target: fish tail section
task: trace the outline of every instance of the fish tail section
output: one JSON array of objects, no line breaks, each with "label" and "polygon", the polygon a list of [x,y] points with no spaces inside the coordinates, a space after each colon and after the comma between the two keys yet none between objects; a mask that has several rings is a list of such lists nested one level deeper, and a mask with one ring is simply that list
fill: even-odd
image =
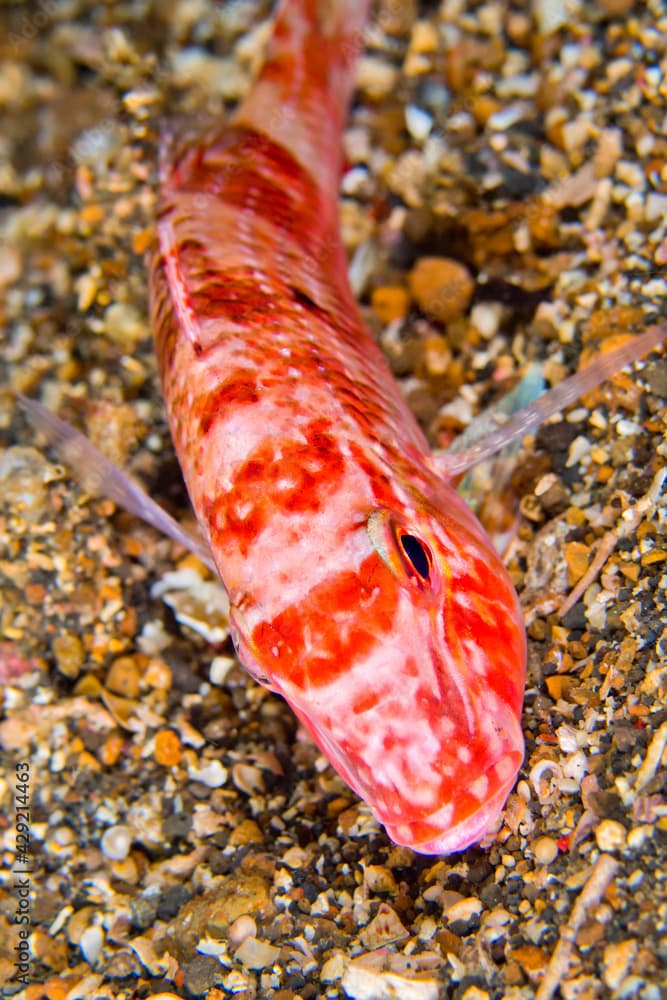
[{"label": "fish tail section", "polygon": [[261,132],[288,150],[328,192],[337,190],[341,166],[340,135],[354,86],[356,59],[363,45],[364,30],[371,0],[283,0],[278,7],[274,27],[263,68],[249,95],[235,114],[233,123]]},{"label": "fish tail section", "polygon": [[[354,304],[347,280],[345,255],[338,234],[338,192],[342,160],[340,136],[354,84],[356,58],[360,49],[371,0],[280,0],[263,68],[244,101],[231,119],[187,137],[170,128],[163,133],[160,152],[160,207],[157,223],[157,249],[151,264],[152,319],[162,373],[173,373],[178,342],[186,340],[200,353],[219,341],[220,329],[242,335],[271,320],[281,293],[337,315],[354,315]],[[261,286],[255,278],[259,270],[264,276]]]}]

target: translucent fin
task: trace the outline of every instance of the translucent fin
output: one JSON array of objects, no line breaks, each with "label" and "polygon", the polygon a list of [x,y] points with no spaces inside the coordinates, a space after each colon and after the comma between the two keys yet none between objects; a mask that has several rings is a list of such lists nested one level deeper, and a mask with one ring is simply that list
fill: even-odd
[{"label": "translucent fin", "polygon": [[[485,410],[472,420],[466,429],[452,443],[446,450],[446,454],[459,454],[470,449],[479,442],[483,442],[493,432],[498,429],[498,419],[505,420],[514,414],[522,411],[545,392],[545,384],[539,365],[533,364],[513,390],[505,395],[494,405]],[[518,438],[509,443],[518,449],[520,442]]]},{"label": "translucent fin", "polygon": [[18,402],[35,428],[45,435],[63,461],[76,475],[86,489],[94,495],[106,497],[152,526],[165,535],[195,554],[207,567],[217,573],[209,548],[203,540],[187,531],[162,508],[150,498],[140,486],[102,454],[84,435],[36,401],[17,393]]},{"label": "translucent fin", "polygon": [[519,439],[574,402],[583,395],[630,364],[638,360],[667,338],[667,323],[650,327],[645,333],[597,358],[593,362],[546,393],[534,402],[521,410],[500,427],[470,447],[452,452],[434,452],[431,458],[432,465],[439,474],[449,478],[457,477],[473,466],[494,454],[512,442]]},{"label": "translucent fin", "polygon": [[[489,535],[497,551],[502,555],[507,549],[518,528],[518,511],[519,499],[511,489],[511,478],[515,465],[513,457],[520,447],[520,439],[515,439],[498,454],[479,462],[463,476],[457,487],[458,492],[473,510]],[[498,417],[507,419],[537,399],[546,389],[539,364],[530,365],[526,373],[514,389],[473,419],[466,429],[447,450],[447,454],[464,451],[481,441],[498,427]]]}]

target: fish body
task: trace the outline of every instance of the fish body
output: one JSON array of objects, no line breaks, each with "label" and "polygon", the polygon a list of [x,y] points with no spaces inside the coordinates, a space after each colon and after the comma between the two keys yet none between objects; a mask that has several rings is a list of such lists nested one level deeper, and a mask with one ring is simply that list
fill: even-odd
[{"label": "fish body", "polygon": [[233,639],[242,663],[261,682],[283,695],[337,771],[367,803],[395,842],[424,853],[449,853],[475,843],[496,823],[524,756],[521,717],[526,653],[523,617],[511,580],[478,521],[436,468],[429,447],[362,320],[349,286],[337,215],[341,135],[369,3],[288,0],[280,5],[264,69],[230,123],[169,154],[162,166],[157,249],[151,264],[151,314],[170,428],[191,500],[229,598]]}]

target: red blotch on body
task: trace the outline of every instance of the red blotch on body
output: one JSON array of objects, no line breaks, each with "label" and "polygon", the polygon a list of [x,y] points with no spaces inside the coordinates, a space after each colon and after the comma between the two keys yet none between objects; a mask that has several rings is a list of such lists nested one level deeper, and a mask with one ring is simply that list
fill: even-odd
[{"label": "red blotch on body", "polygon": [[241,370],[236,372],[206,396],[196,402],[196,413],[200,421],[200,428],[203,434],[207,434],[217,414],[224,414],[228,407],[235,405],[250,405],[256,403],[259,398],[259,393],[254,372],[247,370]]},{"label": "red blotch on body", "polygon": [[[345,571],[313,588],[298,606],[288,607],[270,621],[257,626],[252,635],[252,645],[259,660],[271,664],[272,673],[303,689],[327,684],[349,669],[350,665],[367,655],[376,643],[382,643],[385,635],[391,629],[398,599],[397,591],[379,557],[374,553],[361,564],[358,573]],[[363,605],[365,629],[353,624],[358,608]]]},{"label": "red blotch on body", "polygon": [[244,503],[242,499],[224,493],[203,509],[208,521],[212,544],[217,549],[222,552],[228,551],[232,539],[242,555],[247,556],[251,546],[266,527],[269,512],[260,503]]},{"label": "red blotch on body", "polygon": [[352,705],[352,711],[356,714],[363,714],[371,710],[376,707],[380,700],[378,692],[372,690],[363,692],[354,698]]},{"label": "red blotch on body", "polygon": [[169,185],[178,190],[190,190],[200,193],[207,192],[234,209],[237,214],[246,213],[259,218],[273,221],[289,238],[292,243],[306,253],[322,241],[322,198],[320,189],[311,175],[286,148],[275,142],[267,134],[239,125],[208,136],[208,143],[188,148],[173,166]]},{"label": "red blotch on body", "polygon": [[[206,511],[212,537],[224,552],[235,546],[244,557],[271,519],[281,512],[287,515],[313,513],[319,511],[328,497],[338,489],[345,469],[344,458],[334,437],[328,431],[331,422],[320,418],[299,429],[306,439],[266,439],[233,472],[231,490],[210,502]],[[229,406],[250,404],[259,398],[259,388],[242,373],[237,373],[202,402],[201,428],[205,431],[209,429],[216,413]]]},{"label": "red blotch on body", "polygon": [[315,512],[320,509],[325,498],[337,489],[344,470],[344,459],[334,437],[323,429],[323,421],[317,420],[300,430],[307,440],[269,440],[259,446],[235,473],[232,488],[234,494],[249,498],[259,496],[274,510],[279,509],[289,512]]},{"label": "red blotch on body", "polygon": [[[517,640],[517,625],[507,611],[516,603],[513,594],[501,573],[496,573],[493,559],[474,558],[471,551],[468,565],[470,570],[458,575],[450,581],[451,601],[447,604],[445,627],[452,642],[468,640],[485,652],[487,662],[486,683],[490,684],[504,703],[519,707],[523,694],[523,678],[507,668],[507,663],[522,656],[521,650],[516,648]],[[466,656],[461,653],[462,661]]]},{"label": "red blotch on body", "polygon": [[[209,268],[190,279],[192,306],[196,313],[204,317],[209,321],[213,319],[224,319],[236,325],[245,325],[251,327],[265,321],[276,314],[276,302],[274,297],[261,291],[258,287],[257,281],[240,269],[221,269]],[[226,331],[221,327],[220,338],[224,339]],[[204,347],[209,348],[213,343],[205,343]]]}]

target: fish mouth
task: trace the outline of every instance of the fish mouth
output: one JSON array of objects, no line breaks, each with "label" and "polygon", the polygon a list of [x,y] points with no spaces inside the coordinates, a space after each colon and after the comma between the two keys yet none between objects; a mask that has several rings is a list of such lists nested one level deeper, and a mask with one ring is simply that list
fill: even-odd
[{"label": "fish mouth", "polygon": [[461,776],[460,796],[450,795],[439,808],[429,813],[419,809],[411,798],[409,787],[400,789],[395,785],[383,786],[368,768],[358,769],[350,755],[343,752],[325,729],[290,700],[290,705],[329,761],[348,784],[370,807],[374,815],[394,843],[425,855],[446,855],[461,851],[478,842],[487,834],[495,830],[524,758],[524,743],[520,720],[509,706],[504,713],[496,707],[495,729],[501,741],[494,758],[484,771]]},{"label": "fish mouth", "polygon": [[484,772],[479,780],[483,783],[486,778],[495,791],[486,793],[478,806],[459,819],[456,815],[456,803],[447,803],[437,811],[413,821],[393,822],[384,822],[381,816],[377,818],[384,823],[387,834],[397,845],[407,847],[417,853],[429,855],[446,855],[461,851],[479,842],[486,834],[494,831],[497,827],[508,796],[514,786],[519,769],[523,761],[523,750],[515,749],[507,752]]}]

